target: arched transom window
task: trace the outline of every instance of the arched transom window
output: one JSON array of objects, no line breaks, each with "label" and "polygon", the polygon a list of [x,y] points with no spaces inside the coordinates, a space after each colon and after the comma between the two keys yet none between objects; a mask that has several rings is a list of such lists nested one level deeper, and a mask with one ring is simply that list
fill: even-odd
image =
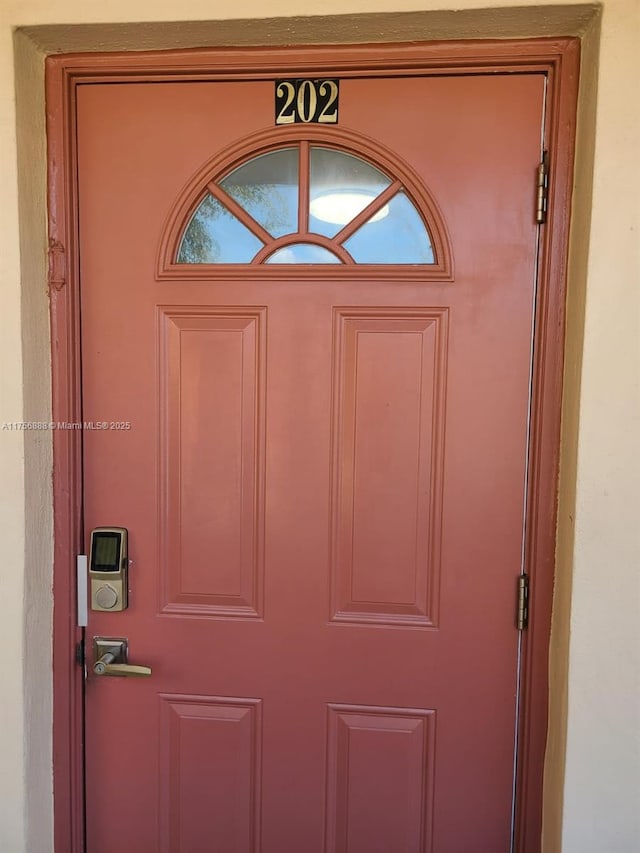
[{"label": "arched transom window", "polygon": [[296,142],[248,159],[219,179],[208,183],[179,238],[175,260],[176,264],[372,264],[431,265],[435,263],[433,241],[426,223],[402,182],[361,157],[327,145]]}]

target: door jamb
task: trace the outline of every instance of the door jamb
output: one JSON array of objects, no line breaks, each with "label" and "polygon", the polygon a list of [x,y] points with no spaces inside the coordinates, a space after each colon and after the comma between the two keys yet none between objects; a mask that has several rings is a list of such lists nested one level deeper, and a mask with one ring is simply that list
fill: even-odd
[{"label": "door jamb", "polygon": [[[525,571],[530,575],[530,622],[523,635],[521,697],[517,778],[515,850],[519,853],[539,853],[542,818],[542,788],[548,712],[548,661],[554,579],[567,264],[580,52],[578,38],[554,38],[290,48],[206,49],[140,53],[71,54],[48,57],[46,76],[48,168],[49,280],[52,351],[53,422],[82,423],[75,102],[77,85],[94,81],[235,79],[278,76],[352,76],[365,70],[372,76],[414,72],[448,74],[531,72],[548,75],[548,106],[544,136],[551,176],[546,225],[541,226],[539,273],[535,318],[529,489],[527,499]],[[54,690],[54,845],[58,853],[80,853],[84,850],[83,759],[83,668],[76,663],[83,632],[76,627],[75,554],[83,552],[82,517],[82,430],[64,429],[53,432],[54,466],[54,623],[53,646]],[[536,164],[532,164],[532,210]]]}]

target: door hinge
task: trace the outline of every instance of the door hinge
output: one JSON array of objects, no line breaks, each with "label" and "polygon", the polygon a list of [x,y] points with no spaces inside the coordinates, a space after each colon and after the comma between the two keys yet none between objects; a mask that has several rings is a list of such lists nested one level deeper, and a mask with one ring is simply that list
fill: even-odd
[{"label": "door hinge", "polygon": [[546,222],[548,201],[549,175],[549,163],[548,152],[544,151],[542,160],[537,170],[536,214],[536,224],[542,224]]},{"label": "door hinge", "polygon": [[516,621],[516,626],[518,630],[523,630],[528,627],[529,613],[529,575],[523,574],[518,577],[518,585]]}]

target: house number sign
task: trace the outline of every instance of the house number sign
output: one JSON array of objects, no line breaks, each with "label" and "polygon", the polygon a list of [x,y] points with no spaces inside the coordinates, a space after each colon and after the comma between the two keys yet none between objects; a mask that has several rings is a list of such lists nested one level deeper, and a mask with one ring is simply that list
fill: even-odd
[{"label": "house number sign", "polygon": [[339,81],[334,79],[313,80],[309,79],[275,81],[275,124],[280,125],[296,123],[338,123]]}]

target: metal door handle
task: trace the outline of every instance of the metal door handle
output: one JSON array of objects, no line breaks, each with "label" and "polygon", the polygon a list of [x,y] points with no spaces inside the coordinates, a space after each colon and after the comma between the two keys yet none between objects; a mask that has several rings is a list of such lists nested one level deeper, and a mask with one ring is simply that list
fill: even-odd
[{"label": "metal door handle", "polygon": [[128,646],[128,640],[124,638],[113,638],[95,637],[93,642],[95,663],[93,669],[95,674],[101,676],[140,677],[149,677],[152,673],[151,667],[140,665],[127,664]]},{"label": "metal door handle", "polygon": [[125,664],[121,663],[112,663],[115,659],[115,655],[108,652],[103,655],[94,665],[94,671],[96,675],[109,675],[135,677],[149,677],[152,673],[152,669],[146,666]]}]

